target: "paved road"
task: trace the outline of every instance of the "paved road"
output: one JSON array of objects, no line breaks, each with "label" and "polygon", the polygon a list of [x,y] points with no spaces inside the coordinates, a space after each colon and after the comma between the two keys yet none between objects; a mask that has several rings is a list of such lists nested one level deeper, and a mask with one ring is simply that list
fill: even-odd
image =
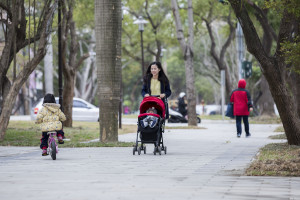
[{"label": "paved road", "polygon": [[[170,129],[164,134],[165,143],[168,147],[168,155],[154,156],[152,152],[154,146],[148,145],[148,154],[132,156],[132,148],[61,148],[56,161],[52,161],[50,157],[41,157],[41,151],[36,147],[0,147],[0,200],[46,200],[50,199],[75,200],[110,200],[119,199],[124,200],[141,199],[145,200],[156,199],[180,200],[191,199],[199,200],[216,199],[300,199],[300,177],[249,177],[243,175],[244,170],[249,164],[261,146],[271,142],[267,137],[273,134],[276,125],[249,125],[253,136],[249,138],[242,137],[236,138],[234,124],[229,122],[215,121],[205,121],[200,125],[207,129],[188,130]],[[134,133],[120,136],[119,141],[134,141],[136,136]]]}]

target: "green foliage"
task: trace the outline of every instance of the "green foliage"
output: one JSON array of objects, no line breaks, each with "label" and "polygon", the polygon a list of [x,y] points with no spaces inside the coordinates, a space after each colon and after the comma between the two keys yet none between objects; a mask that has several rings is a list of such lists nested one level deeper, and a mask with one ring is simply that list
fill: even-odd
[{"label": "green foliage", "polygon": [[[300,51],[300,42],[299,44],[300,39],[299,35],[295,35],[292,42],[287,40],[285,42],[281,43],[281,49],[280,49],[283,53],[285,57],[286,61],[287,64],[292,65],[292,70],[297,71],[295,72],[300,73],[300,57],[299,59]],[[277,13],[275,14],[281,17],[282,17],[284,12],[294,15],[295,18],[299,20],[300,14],[300,1],[298,0],[286,0],[278,1],[272,0],[270,1],[265,1],[265,7],[271,9]]]},{"label": "green foliage", "polygon": [[73,14],[73,18],[76,23],[76,27],[80,29],[83,28],[88,28],[92,29],[95,27],[94,12],[94,0],[76,0]]},{"label": "green foliage", "polygon": [[[141,64],[137,62],[133,61],[129,62],[127,66],[126,64],[122,71],[123,97],[124,106],[129,106],[131,111],[138,110],[139,106],[140,101],[141,103],[142,98],[141,94],[142,84],[142,75]],[[134,96],[134,100],[132,100],[132,95]]]},{"label": "green foliage", "polygon": [[271,1],[265,1],[265,6],[266,8],[270,8],[276,10],[278,15],[279,14],[282,15],[285,10],[290,13],[296,16],[296,17],[300,17],[300,8],[299,10],[300,5],[300,1],[298,0],[283,0],[279,1],[273,0],[269,0]]},{"label": "green foliage", "polygon": [[253,64],[252,70],[252,74],[251,79],[255,82],[257,82],[261,76],[262,74],[261,70],[259,66],[254,66]]},{"label": "green foliage", "polygon": [[165,60],[167,63],[167,74],[170,81],[172,93],[171,99],[177,99],[179,93],[184,91],[185,85],[185,65],[184,61],[182,57],[182,54],[179,48],[178,48],[171,53],[167,55],[167,59]]},{"label": "green foliage", "polygon": [[200,100],[204,100],[206,104],[213,104],[215,103],[213,87],[211,81],[209,81],[207,77],[203,77],[197,76],[195,79],[195,86],[197,93],[200,98]]},{"label": "green foliage", "polygon": [[281,44],[281,51],[284,52],[284,55],[286,59],[286,63],[289,64],[290,64],[294,67],[291,69],[300,74],[300,40],[300,36],[297,36],[294,40],[293,42],[287,41]]}]

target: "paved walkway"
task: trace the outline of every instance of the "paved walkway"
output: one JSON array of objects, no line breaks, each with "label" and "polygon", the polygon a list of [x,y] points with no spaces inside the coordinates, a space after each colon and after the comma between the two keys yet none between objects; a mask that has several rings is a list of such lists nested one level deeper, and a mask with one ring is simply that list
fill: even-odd
[{"label": "paved walkway", "polygon": [[[51,160],[50,156],[42,157],[41,152],[37,147],[0,147],[0,200],[46,200],[50,199],[75,200],[110,200],[119,199],[124,200],[141,199],[145,200],[156,199],[181,200],[190,199],[200,200],[235,199],[239,200],[244,199],[300,199],[300,177],[249,177],[243,175],[244,169],[248,166],[260,147],[272,141],[266,138],[272,134],[277,125],[249,125],[253,136],[247,139],[243,134],[241,138],[236,138],[235,131],[235,124],[221,121],[205,121],[200,125],[207,129],[187,130],[171,129],[166,131],[164,139],[168,149],[167,155],[153,155],[153,145],[147,145],[148,154],[132,155],[132,148],[61,148],[56,161]],[[120,141],[135,141],[136,133],[119,136]]]}]

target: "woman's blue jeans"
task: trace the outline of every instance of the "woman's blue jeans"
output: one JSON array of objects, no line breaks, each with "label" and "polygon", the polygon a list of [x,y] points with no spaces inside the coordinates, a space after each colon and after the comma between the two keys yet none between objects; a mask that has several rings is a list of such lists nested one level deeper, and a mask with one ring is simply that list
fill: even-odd
[{"label": "woman's blue jeans", "polygon": [[251,134],[249,132],[249,127],[248,116],[234,116],[236,117],[236,121],[237,133],[240,133],[241,135],[242,131],[241,122],[243,118],[243,122],[245,127],[246,136],[247,135]]}]

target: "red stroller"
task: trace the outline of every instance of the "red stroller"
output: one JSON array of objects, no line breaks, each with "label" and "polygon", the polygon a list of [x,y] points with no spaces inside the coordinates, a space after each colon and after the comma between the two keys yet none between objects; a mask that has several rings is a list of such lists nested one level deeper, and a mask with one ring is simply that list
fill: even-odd
[{"label": "red stroller", "polygon": [[[165,121],[165,117],[166,111],[164,102],[160,99],[156,97],[152,96],[148,97],[145,97],[141,103],[140,106],[140,114],[138,117],[138,124],[137,122],[138,127],[137,131],[136,144],[133,148],[133,155],[135,155],[136,150],[140,156],[142,150],[143,152],[144,150],[144,154],[146,154],[146,146],[143,144],[150,143],[154,144],[154,155],[156,155],[157,151],[160,155],[163,150],[166,155],[167,151],[167,147],[163,145],[163,138],[162,134],[164,131]],[[155,122],[150,122],[149,125],[145,126],[143,120],[150,116],[155,117]],[[150,108],[154,108],[157,112],[157,114],[151,113],[146,113],[146,111]],[[139,143],[141,143],[140,147]]]}]

